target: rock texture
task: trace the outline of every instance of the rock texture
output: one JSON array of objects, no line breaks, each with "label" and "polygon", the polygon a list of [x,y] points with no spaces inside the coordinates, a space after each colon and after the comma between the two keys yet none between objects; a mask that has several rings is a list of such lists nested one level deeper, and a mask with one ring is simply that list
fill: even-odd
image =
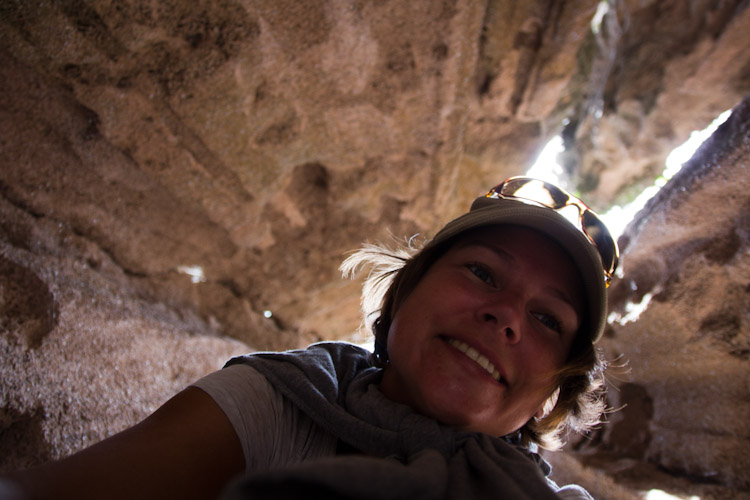
[{"label": "rock texture", "polygon": [[[422,0],[411,2],[221,0],[211,1],[3,0],[0,4],[0,391],[0,470],[64,455],[137,421],[177,390],[239,351],[299,347],[317,339],[357,338],[359,283],[340,280],[337,267],[346,253],[364,241],[433,233],[481,192],[508,175],[524,173],[549,138],[561,133],[565,143],[564,178],[600,211],[628,199],[658,176],[668,152],[720,113],[737,105],[750,90],[749,8],[746,1],[598,1]],[[615,320],[604,346],[628,359],[631,371],[613,396],[613,406],[628,402],[590,447],[580,445],[559,469],[596,478],[601,499],[659,488],[707,497],[746,491],[748,359],[747,164],[747,112],[742,108],[680,179],[643,213],[624,241],[623,280],[612,288],[613,307],[621,323],[626,303],[652,299],[641,319],[622,325]]]}]

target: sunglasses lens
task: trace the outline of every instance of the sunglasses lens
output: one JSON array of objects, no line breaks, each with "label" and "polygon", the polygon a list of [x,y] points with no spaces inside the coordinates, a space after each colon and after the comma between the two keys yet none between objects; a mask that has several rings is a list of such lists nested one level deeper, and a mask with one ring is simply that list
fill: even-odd
[{"label": "sunglasses lens", "polygon": [[602,259],[603,266],[608,275],[612,275],[617,267],[618,261],[618,251],[615,243],[609,231],[600,219],[591,210],[586,210],[582,216],[582,221],[584,230],[594,243]]},{"label": "sunglasses lens", "polygon": [[570,198],[565,192],[553,185],[546,182],[534,179],[522,178],[515,178],[507,181],[495,189],[501,196],[510,196],[527,199],[538,203],[553,209],[557,209],[566,205]]},{"label": "sunglasses lens", "polygon": [[[619,259],[617,246],[609,231],[599,217],[581,201],[554,185],[541,180],[523,177],[515,177],[507,180],[491,189],[487,196],[493,198],[515,198],[536,203],[560,212],[567,206],[576,207],[580,216],[580,226],[597,249],[602,261],[607,283],[608,284],[618,264]],[[577,221],[570,221],[577,225]]]}]

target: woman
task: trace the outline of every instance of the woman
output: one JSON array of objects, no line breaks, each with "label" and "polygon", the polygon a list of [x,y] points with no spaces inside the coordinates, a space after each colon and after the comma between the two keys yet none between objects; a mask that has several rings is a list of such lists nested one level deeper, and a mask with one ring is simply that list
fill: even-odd
[{"label": "woman", "polygon": [[[570,428],[583,431],[598,423],[603,407],[602,364],[592,346],[602,335],[606,314],[606,287],[617,265],[617,246],[602,223],[583,203],[553,185],[529,178],[511,178],[474,202],[469,212],[448,224],[421,251],[392,253],[381,247],[367,246],[347,259],[342,268],[348,275],[364,264],[374,267],[363,288],[363,309],[376,340],[374,354],[345,343],[321,343],[302,351],[254,354],[231,359],[224,368],[184,390],[140,424],[64,460],[14,476],[6,485],[8,499],[13,488],[18,498],[215,498],[224,490],[222,498],[296,498],[303,495],[342,498],[591,498],[576,486],[560,488],[544,477],[550,470],[536,453],[536,447],[557,448],[560,434]],[[571,209],[576,215],[571,221],[562,215]]]}]

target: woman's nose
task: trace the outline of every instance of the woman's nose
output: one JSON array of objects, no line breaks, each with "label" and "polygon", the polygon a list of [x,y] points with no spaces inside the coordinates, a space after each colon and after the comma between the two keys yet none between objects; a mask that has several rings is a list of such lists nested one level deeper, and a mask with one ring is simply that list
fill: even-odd
[{"label": "woman's nose", "polygon": [[492,329],[494,334],[501,335],[509,344],[517,344],[521,339],[521,327],[523,311],[522,306],[515,300],[508,298],[484,305],[479,315],[482,322],[487,325]]}]

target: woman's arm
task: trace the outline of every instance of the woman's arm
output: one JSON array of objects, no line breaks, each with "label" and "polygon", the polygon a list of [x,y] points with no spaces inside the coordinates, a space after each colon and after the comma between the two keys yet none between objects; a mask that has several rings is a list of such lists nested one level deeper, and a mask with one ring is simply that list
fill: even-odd
[{"label": "woman's arm", "polygon": [[192,499],[214,499],[231,478],[244,471],[244,458],[238,437],[226,416],[210,396],[198,388],[189,387],[171,399],[154,413],[139,424],[62,460],[13,474],[8,478],[17,483],[28,500],[57,499],[162,499],[169,498]]}]

